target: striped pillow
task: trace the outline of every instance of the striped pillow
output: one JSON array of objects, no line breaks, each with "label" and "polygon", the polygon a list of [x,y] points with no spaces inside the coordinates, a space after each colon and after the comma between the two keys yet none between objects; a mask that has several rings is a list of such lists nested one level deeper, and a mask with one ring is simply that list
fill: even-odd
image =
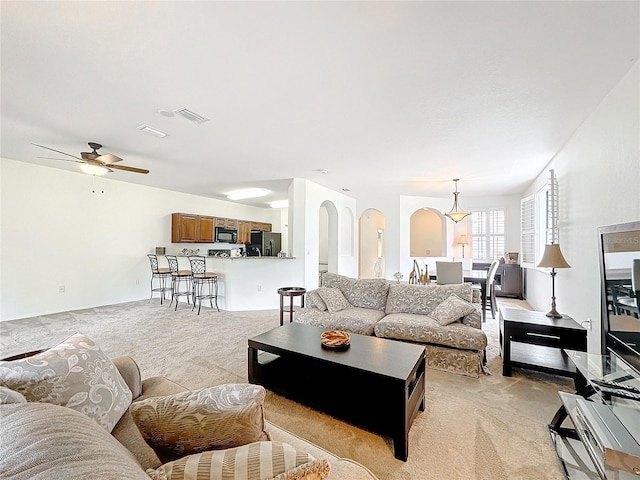
[{"label": "striped pillow", "polygon": [[310,480],[322,480],[328,476],[330,468],[327,460],[316,460],[309,454],[297,450],[291,445],[278,442],[255,442],[250,444],[225,450],[213,450],[191,455],[163,465],[155,470],[148,469],[147,474],[154,480]]},{"label": "striped pillow", "polygon": [[183,392],[161,397],[153,397],[133,403],[130,408],[133,420],[147,443],[152,447],[162,462],[171,461],[186,455],[214,449],[225,449],[260,441],[271,440],[265,428],[263,405],[266,392],[263,386],[247,384],[226,384],[218,386]]}]

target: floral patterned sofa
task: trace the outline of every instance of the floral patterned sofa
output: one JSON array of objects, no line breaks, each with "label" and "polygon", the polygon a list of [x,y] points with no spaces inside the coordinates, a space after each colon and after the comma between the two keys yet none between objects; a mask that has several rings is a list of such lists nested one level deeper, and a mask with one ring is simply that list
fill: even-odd
[{"label": "floral patterned sofa", "polygon": [[357,279],[326,272],[322,277],[322,286],[307,293],[306,307],[297,312],[294,321],[331,329],[337,329],[365,335],[370,335],[422,344],[426,346],[428,367],[478,377],[483,370],[484,350],[487,344],[487,338],[481,327],[480,305],[473,303],[472,284],[434,285],[391,284],[382,279]]}]

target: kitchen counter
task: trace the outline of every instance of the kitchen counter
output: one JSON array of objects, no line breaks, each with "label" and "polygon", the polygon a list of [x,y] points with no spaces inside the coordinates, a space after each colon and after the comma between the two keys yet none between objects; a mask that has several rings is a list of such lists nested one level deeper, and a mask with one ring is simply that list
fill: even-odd
[{"label": "kitchen counter", "polygon": [[238,257],[228,256],[207,256],[206,259],[227,260],[263,260],[261,259],[270,260],[292,260],[297,258],[295,257],[285,257],[263,256],[249,256],[241,257],[243,256]]},{"label": "kitchen counter", "polygon": [[[267,310],[279,308],[279,296],[276,289],[286,286],[304,286],[303,268],[299,265],[302,260],[295,257],[256,256],[248,257],[227,257],[205,256],[207,271],[218,273],[218,302],[220,309],[231,311]],[[177,256],[180,269],[190,269],[189,259],[181,254]],[[158,256],[160,268],[167,267],[168,263],[163,256]],[[277,314],[273,324],[277,326]]]}]

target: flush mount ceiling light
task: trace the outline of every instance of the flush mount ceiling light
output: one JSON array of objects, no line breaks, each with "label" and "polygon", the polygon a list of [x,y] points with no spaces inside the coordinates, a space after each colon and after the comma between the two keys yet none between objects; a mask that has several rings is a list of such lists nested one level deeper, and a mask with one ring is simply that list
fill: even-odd
[{"label": "flush mount ceiling light", "polygon": [[445,214],[449,218],[456,223],[457,223],[469,215],[470,215],[470,212],[465,211],[459,208],[458,201],[458,197],[459,193],[457,189],[457,183],[460,179],[452,179],[455,183],[454,202],[453,206],[451,211]]},{"label": "flush mount ceiling light", "polygon": [[209,119],[183,106],[173,111],[173,113],[177,114],[190,121],[199,124],[203,123],[209,120]]},{"label": "flush mount ceiling light", "polygon": [[167,136],[168,136],[168,134],[159,130],[144,124],[137,127],[135,128],[138,130],[142,131],[142,132],[150,134],[159,138],[163,138]]},{"label": "flush mount ceiling light", "polygon": [[277,201],[269,202],[269,206],[272,208],[287,208],[288,206],[288,200],[279,200]]},{"label": "flush mount ceiling light", "polygon": [[241,190],[227,194],[227,198],[230,200],[239,200],[259,197],[266,196],[269,192],[268,190],[260,188],[249,189]]}]

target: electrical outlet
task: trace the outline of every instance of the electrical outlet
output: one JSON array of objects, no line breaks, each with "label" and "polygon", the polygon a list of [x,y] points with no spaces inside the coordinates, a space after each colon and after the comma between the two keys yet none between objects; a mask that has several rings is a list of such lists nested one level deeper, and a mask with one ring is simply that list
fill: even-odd
[{"label": "electrical outlet", "polygon": [[257,285],[257,291],[260,292],[262,291],[262,285]]},{"label": "electrical outlet", "polygon": [[59,293],[65,293],[66,289],[65,285],[61,285],[60,287],[59,285]]},{"label": "electrical outlet", "polygon": [[139,285],[140,284],[140,280],[138,279],[136,279],[136,285]]},{"label": "electrical outlet", "polygon": [[587,330],[591,330],[592,328],[592,322],[591,318],[586,318],[588,319],[580,323],[582,324],[580,325],[584,326]]}]

